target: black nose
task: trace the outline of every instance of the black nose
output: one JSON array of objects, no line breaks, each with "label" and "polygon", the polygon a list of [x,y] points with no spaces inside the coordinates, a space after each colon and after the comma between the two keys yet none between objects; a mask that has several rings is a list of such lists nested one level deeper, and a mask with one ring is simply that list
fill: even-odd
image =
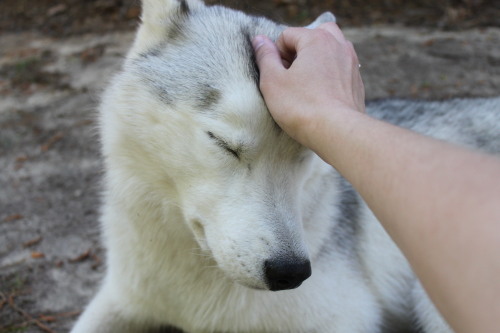
[{"label": "black nose", "polygon": [[286,260],[278,259],[276,260],[266,260],[264,264],[264,270],[268,286],[270,290],[275,291],[297,288],[305,280],[311,275],[311,265],[309,260]]}]

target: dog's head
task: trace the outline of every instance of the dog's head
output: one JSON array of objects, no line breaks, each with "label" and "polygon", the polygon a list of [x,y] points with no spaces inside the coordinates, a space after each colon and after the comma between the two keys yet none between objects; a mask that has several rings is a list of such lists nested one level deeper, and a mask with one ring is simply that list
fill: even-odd
[{"label": "dog's head", "polygon": [[[312,166],[323,163],[319,158],[286,135],[273,121],[258,89],[258,71],[254,59],[251,38],[258,34],[265,34],[275,39],[285,27],[262,18],[253,17],[219,6],[208,7],[199,1],[145,0],[141,25],[133,47],[127,58],[124,73],[117,79],[110,93],[120,106],[110,105],[120,125],[121,136],[127,137],[128,155],[141,170],[142,176],[148,181],[165,187],[168,199],[180,207],[185,221],[201,248],[211,254],[221,269],[234,280],[246,286],[261,289],[279,290],[295,288],[311,275],[311,269],[308,248],[304,239],[304,218],[307,208],[302,195],[311,182],[313,172],[317,173],[318,168]],[[332,14],[324,14],[313,25],[334,19]]]}]

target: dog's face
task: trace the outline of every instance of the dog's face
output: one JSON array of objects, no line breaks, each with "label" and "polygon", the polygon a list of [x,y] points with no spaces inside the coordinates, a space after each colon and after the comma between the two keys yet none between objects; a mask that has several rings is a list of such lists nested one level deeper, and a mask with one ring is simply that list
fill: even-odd
[{"label": "dog's face", "polygon": [[[286,136],[271,120],[254,85],[233,83],[222,91],[215,116],[201,115],[192,118],[193,136],[184,147],[190,154],[183,162],[176,179],[180,203],[186,220],[201,248],[211,253],[219,266],[233,279],[245,285],[256,288],[285,289],[295,287],[310,274],[308,252],[303,239],[300,200],[299,194],[308,175],[314,155]],[[281,265],[286,266],[279,281],[272,281],[266,274]],[[287,273],[295,276],[287,281]]]},{"label": "dog's face", "polygon": [[151,181],[167,184],[182,212],[185,222],[202,250],[209,252],[220,268],[233,280],[251,288],[277,290],[295,288],[311,274],[309,256],[303,233],[303,206],[301,194],[311,175],[313,163],[322,163],[319,158],[286,135],[273,121],[258,90],[258,71],[254,62],[250,39],[258,33],[264,33],[275,39],[284,28],[264,19],[251,17],[220,7],[207,7],[197,2],[151,0],[145,3],[142,26],[127,62],[125,72],[120,79],[120,93],[126,110],[121,118],[136,152],[148,165],[147,172]]}]

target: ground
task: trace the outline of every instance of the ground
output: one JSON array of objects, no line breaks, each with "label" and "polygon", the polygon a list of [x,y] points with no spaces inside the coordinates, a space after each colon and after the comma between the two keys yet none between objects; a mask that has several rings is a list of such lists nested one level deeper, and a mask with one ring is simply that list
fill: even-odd
[{"label": "ground", "polygon": [[[49,0],[3,0],[0,4],[0,295],[0,333],[15,332],[66,332],[97,288],[104,271],[104,253],[99,238],[98,218],[100,184],[102,166],[96,132],[95,109],[101,91],[112,74],[119,69],[124,54],[131,43],[139,12],[137,1],[101,0],[88,1],[66,0],[57,2]],[[237,4],[246,10],[296,24],[307,22],[325,9],[336,13],[348,38],[352,40],[359,54],[368,100],[392,97],[426,99],[439,99],[498,95],[500,91],[500,29],[498,3],[480,0],[446,1],[446,5],[437,5],[435,1],[422,1],[420,8],[397,0],[363,1],[312,1],[277,0],[273,1],[226,1],[222,3]]]}]

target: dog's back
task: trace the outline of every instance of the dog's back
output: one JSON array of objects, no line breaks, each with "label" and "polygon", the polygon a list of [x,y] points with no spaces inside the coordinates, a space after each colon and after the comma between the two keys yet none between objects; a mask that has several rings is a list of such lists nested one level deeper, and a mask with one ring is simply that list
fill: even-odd
[{"label": "dog's back", "polygon": [[460,98],[442,101],[383,100],[372,102],[367,105],[368,112],[375,117],[429,136],[494,154],[500,154],[500,97],[494,98],[482,98],[466,99]]}]

